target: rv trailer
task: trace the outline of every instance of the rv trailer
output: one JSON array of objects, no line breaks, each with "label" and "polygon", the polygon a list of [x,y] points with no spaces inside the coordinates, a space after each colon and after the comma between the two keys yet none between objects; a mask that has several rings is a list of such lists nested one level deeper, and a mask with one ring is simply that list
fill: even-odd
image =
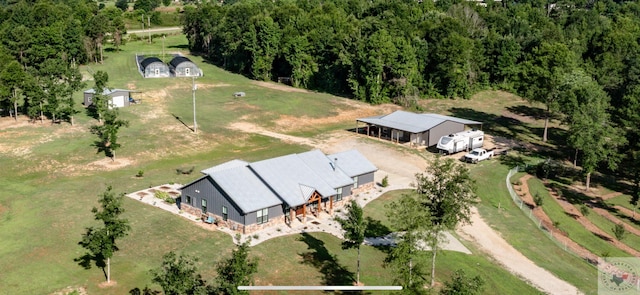
[{"label": "rv trailer", "polygon": [[466,151],[477,148],[481,148],[483,146],[484,138],[484,132],[480,130],[468,130],[444,136],[441,137],[437,145],[437,149],[441,152],[448,154],[456,153],[462,151]]}]

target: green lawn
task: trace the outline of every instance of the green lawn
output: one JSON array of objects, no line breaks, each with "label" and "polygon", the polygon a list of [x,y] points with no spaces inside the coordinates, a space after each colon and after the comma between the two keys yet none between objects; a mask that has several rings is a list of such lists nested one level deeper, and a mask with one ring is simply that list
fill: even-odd
[{"label": "green lawn", "polygon": [[571,239],[596,255],[600,256],[606,253],[613,257],[625,257],[629,255],[593,233],[585,228],[577,221],[573,217],[568,215],[556,201],[551,197],[541,181],[535,177],[528,180],[529,188],[531,192],[538,192],[544,201],[542,207],[545,212],[553,222],[559,222],[559,228],[569,234]]},{"label": "green lawn", "polygon": [[519,251],[538,265],[548,270],[560,278],[572,284],[587,294],[596,294],[597,286],[597,273],[595,268],[580,258],[565,251],[547,237],[512,201],[507,190],[505,181],[509,168],[496,161],[487,161],[476,165],[472,165],[471,172],[472,176],[478,183],[477,193],[481,200],[477,206],[482,217],[512,245]]},{"label": "green lawn", "polygon": [[[613,222],[602,216],[596,213],[590,208],[590,213],[587,217],[592,223],[605,232],[610,236],[615,239],[615,235],[613,233],[612,229],[615,225]],[[636,250],[640,250],[640,237],[634,234],[627,231],[622,241],[620,241]]]},{"label": "green lawn", "polygon": [[[436,261],[436,279],[441,282],[448,280],[456,269],[463,269],[467,275],[472,276],[480,275],[486,283],[483,294],[539,294],[539,292],[507,271],[487,257],[478,254],[479,250],[474,248],[472,244],[464,243],[475,254],[469,255],[457,252],[449,251],[443,251],[438,254]],[[383,225],[391,228],[391,226],[385,214],[386,210],[386,205],[396,200],[404,193],[409,192],[408,190],[387,192],[369,203],[364,207],[364,216],[375,222]],[[428,271],[431,264],[431,255],[425,255],[420,262],[426,265]]]}]

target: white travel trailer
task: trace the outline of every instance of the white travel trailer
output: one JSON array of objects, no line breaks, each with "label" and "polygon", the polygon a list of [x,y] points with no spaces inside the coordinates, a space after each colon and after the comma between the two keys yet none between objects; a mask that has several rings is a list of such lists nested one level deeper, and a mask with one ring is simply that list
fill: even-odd
[{"label": "white travel trailer", "polygon": [[483,146],[484,138],[484,132],[480,130],[474,130],[468,130],[444,136],[441,137],[437,145],[438,150],[447,154],[456,153],[462,151],[467,151],[476,148],[480,148]]}]

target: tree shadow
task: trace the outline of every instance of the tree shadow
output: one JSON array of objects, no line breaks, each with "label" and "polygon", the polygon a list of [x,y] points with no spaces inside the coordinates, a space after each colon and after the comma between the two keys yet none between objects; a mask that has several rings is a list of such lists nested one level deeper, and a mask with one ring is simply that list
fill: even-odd
[{"label": "tree shadow", "polygon": [[128,292],[131,295],[158,295],[163,294],[159,291],[151,289],[147,286],[145,288],[141,290],[141,289],[137,287],[132,289]]},{"label": "tree shadow", "polygon": [[85,253],[85,254],[79,257],[74,259],[74,262],[77,262],[79,266],[80,266],[87,270],[92,268],[92,262],[94,262],[97,267],[101,268],[102,271],[106,281],[107,277],[106,269],[106,262],[105,258],[99,255],[92,255],[89,253]]},{"label": "tree shadow", "polygon": [[612,241],[612,239],[606,236],[593,232],[592,232],[594,235],[601,239],[605,241],[610,242]]},{"label": "tree shadow", "polygon": [[193,132],[194,130],[194,129],[186,124],[179,116],[172,113],[171,115],[177,120],[181,123],[188,129]]},{"label": "tree shadow", "polygon": [[318,269],[322,275],[322,285],[351,285],[355,280],[354,274],[341,265],[335,256],[328,252],[328,251],[324,245],[324,242],[316,238],[305,232],[304,231],[299,239],[308,245],[309,252],[302,253],[298,254],[302,257],[302,264],[306,264],[311,265]]},{"label": "tree shadow", "polygon": [[185,49],[189,49],[189,45],[187,44],[182,44],[178,45],[175,45],[167,46],[167,48]]},{"label": "tree shadow", "polygon": [[[518,115],[530,117],[536,120],[544,120],[546,117],[546,110],[542,108],[525,105],[516,105],[507,107],[507,110],[513,113]],[[562,118],[556,113],[551,113],[549,120],[559,120]]]},{"label": "tree shadow", "polygon": [[92,118],[97,120],[99,119],[99,115],[97,109],[94,105],[90,105],[85,108],[85,109],[87,116],[88,116]]},{"label": "tree shadow", "polygon": [[498,157],[498,158],[501,163],[502,164],[507,166],[511,168],[518,166],[520,167],[524,167],[528,164],[527,163],[523,157],[519,155],[508,154]]},{"label": "tree shadow", "polygon": [[384,236],[392,232],[388,227],[383,224],[378,220],[373,219],[370,217],[366,217],[365,220],[367,226],[365,230],[365,237],[379,237]]}]

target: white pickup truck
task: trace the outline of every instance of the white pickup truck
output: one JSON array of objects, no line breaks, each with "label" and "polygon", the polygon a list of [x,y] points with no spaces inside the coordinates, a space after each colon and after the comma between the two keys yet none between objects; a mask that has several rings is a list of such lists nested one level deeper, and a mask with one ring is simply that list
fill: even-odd
[{"label": "white pickup truck", "polygon": [[465,162],[476,163],[477,163],[484,160],[492,158],[494,155],[494,151],[492,150],[487,151],[487,150],[480,148],[475,148],[477,149],[473,149],[470,153],[467,153],[464,157]]}]

